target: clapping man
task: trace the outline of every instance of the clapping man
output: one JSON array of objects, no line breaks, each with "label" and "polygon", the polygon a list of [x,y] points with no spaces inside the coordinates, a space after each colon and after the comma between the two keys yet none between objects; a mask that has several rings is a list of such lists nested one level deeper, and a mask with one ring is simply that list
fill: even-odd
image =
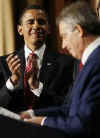
[{"label": "clapping man", "polygon": [[72,82],[73,62],[74,61],[71,56],[68,56],[62,55],[57,52],[55,52],[49,51],[48,47],[46,47],[46,43],[45,43],[47,35],[49,34],[49,28],[47,16],[44,10],[38,5],[31,5],[25,9],[20,17],[18,26],[18,30],[19,34],[23,37],[25,43],[24,48],[23,48],[19,51],[15,51],[15,52],[5,56],[0,57],[0,106],[2,106],[12,111],[17,112],[33,108],[40,108],[58,105],[62,104],[66,95],[69,87]]}]

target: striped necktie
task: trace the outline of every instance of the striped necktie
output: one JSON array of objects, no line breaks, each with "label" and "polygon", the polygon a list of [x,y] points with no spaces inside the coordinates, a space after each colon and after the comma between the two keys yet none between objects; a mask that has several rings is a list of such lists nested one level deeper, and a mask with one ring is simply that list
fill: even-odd
[{"label": "striped necktie", "polygon": [[33,95],[35,94],[31,92],[28,84],[28,80],[27,82],[28,78],[27,80],[29,74],[30,74],[31,71],[34,71],[34,80],[37,80],[37,76],[38,72],[39,68],[38,70],[37,59],[37,55],[33,53],[31,53],[28,58],[27,63],[25,68],[24,77],[24,91],[25,105],[26,105],[28,109],[34,108],[35,106],[35,104],[37,100],[37,96]]}]

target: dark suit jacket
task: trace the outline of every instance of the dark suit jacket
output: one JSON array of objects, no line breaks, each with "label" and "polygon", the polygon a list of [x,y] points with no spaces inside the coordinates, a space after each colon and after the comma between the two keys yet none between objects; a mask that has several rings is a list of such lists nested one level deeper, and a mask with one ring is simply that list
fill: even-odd
[{"label": "dark suit jacket", "polygon": [[[40,96],[36,105],[36,108],[41,108],[50,106],[59,105],[63,103],[65,95],[66,95],[66,90],[65,92],[66,87],[64,86],[67,86],[67,91],[72,81],[73,65],[74,60],[72,57],[59,54],[59,53],[52,52],[47,49],[46,49],[44,53],[42,66],[40,70],[39,80],[43,83],[43,88],[41,96]],[[5,84],[11,74],[11,72],[10,72],[7,64],[6,59],[7,56],[4,56],[0,57],[0,106],[6,107],[7,108],[12,111],[17,112],[24,110],[26,110],[26,108],[24,104],[24,90],[23,81],[25,65],[24,50],[23,48],[21,51],[17,52],[14,53],[17,54],[21,60],[21,68],[22,76],[20,80],[17,88],[12,92],[7,89]],[[66,76],[68,77],[65,77]]]},{"label": "dark suit jacket", "polygon": [[73,137],[74,136],[82,138],[83,137],[100,137],[100,45],[98,48],[93,51],[93,52],[89,57],[86,63],[81,71],[77,77],[76,81],[75,81],[69,101],[67,105],[64,105],[60,107],[45,109],[40,111],[36,111],[36,114],[39,115],[49,115],[46,120],[45,119],[44,125],[60,129],[66,132],[69,136]]}]

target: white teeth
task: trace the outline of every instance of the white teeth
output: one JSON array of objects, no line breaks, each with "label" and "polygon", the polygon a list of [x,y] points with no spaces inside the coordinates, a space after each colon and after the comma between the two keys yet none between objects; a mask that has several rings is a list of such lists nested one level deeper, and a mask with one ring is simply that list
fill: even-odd
[{"label": "white teeth", "polygon": [[34,30],[32,30],[31,33],[36,33],[36,31]]},{"label": "white teeth", "polygon": [[31,34],[32,34],[39,35],[37,34],[42,35],[41,31],[32,29],[30,33]]},{"label": "white teeth", "polygon": [[30,33],[32,36],[32,34],[37,35],[37,32],[34,30],[33,29]]}]

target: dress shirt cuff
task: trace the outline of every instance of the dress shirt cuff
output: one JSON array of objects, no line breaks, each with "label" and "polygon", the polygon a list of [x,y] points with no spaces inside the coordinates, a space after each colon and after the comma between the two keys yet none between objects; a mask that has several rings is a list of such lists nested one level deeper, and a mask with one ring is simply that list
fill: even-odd
[{"label": "dress shirt cuff", "polygon": [[48,117],[44,117],[41,122],[41,126],[43,126],[45,121],[47,118]]},{"label": "dress shirt cuff", "polygon": [[13,91],[15,88],[11,81],[10,82],[10,78],[9,78],[6,83],[6,86],[8,90]]},{"label": "dress shirt cuff", "polygon": [[35,93],[33,94],[36,95],[38,97],[40,97],[43,87],[43,83],[39,82],[39,88],[35,89],[31,89],[31,92]]}]

